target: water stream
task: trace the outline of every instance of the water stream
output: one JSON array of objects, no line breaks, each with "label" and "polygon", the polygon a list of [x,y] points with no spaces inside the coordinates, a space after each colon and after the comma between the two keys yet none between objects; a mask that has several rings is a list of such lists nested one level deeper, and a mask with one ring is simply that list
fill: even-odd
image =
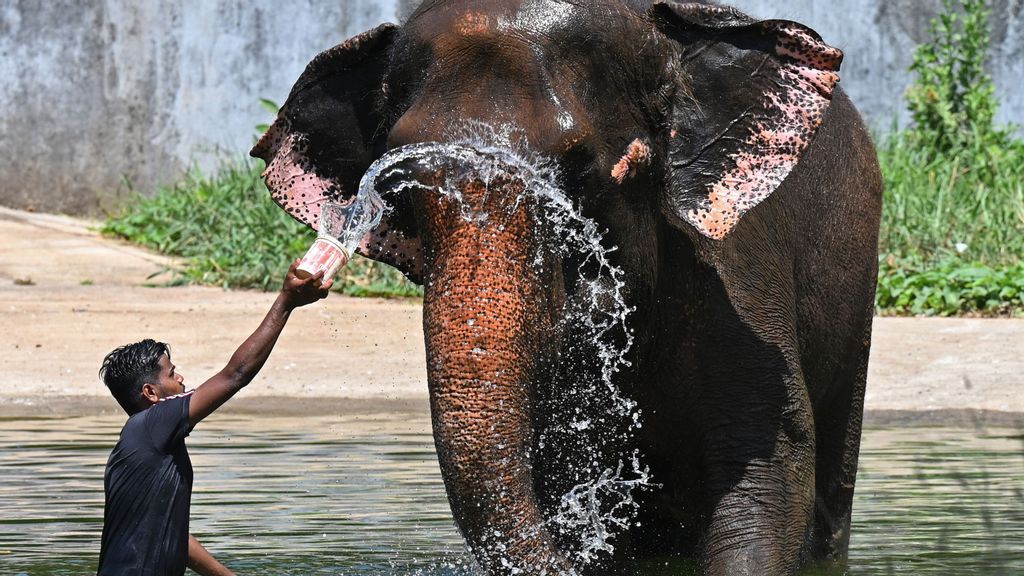
[{"label": "water stream", "polygon": [[[585,565],[614,550],[616,534],[626,529],[638,510],[633,493],[653,483],[640,453],[630,449],[631,435],[640,424],[640,414],[635,402],[621,394],[613,378],[628,365],[627,355],[634,340],[627,318],[632,310],[625,302],[623,273],[608,257],[617,248],[602,244],[602,232],[594,221],[584,216],[562,189],[556,163],[532,153],[525,137],[515,129],[472,122],[459,125],[447,141],[419,143],[395,148],[373,163],[361,180],[359,197],[370,197],[378,191],[387,203],[388,197],[416,187],[430,186],[438,202],[454,204],[463,220],[481,228],[503,229],[509,216],[528,209],[537,238],[536,253],[524,256],[539,272],[554,255],[556,267],[564,260],[578,262],[574,285],[565,287],[569,295],[559,330],[565,334],[561,364],[565,366],[594,366],[596,370],[567,369],[556,375],[557,381],[541,392],[544,404],[540,411],[551,416],[549,423],[539,429],[535,457],[560,464],[559,476],[570,480],[551,488],[561,496],[557,512],[548,519],[548,529],[563,536],[562,547],[569,547],[575,564]],[[483,200],[463,198],[463,192],[471,181],[480,184]],[[522,187],[508,184],[511,179],[520,182]],[[423,175],[434,179],[423,183]],[[501,193],[508,197],[489,197]]]}]

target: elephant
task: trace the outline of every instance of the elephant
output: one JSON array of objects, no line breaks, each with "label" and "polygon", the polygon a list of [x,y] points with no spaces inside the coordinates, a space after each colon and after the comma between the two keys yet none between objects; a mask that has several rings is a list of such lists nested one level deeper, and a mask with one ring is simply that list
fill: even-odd
[{"label": "elephant", "polygon": [[[874,304],[882,182],[871,136],[847,95],[836,84],[843,54],[806,26],[786,20],[759,20],[717,3],[637,0],[425,0],[401,25],[382,24],[316,56],[302,72],[272,125],[250,152],[267,163],[263,176],[275,203],[312,228],[325,201],[350,202],[369,185],[387,198],[388,212],[357,248],[362,255],[392,265],[423,288],[423,321],[432,425],[439,462],[455,521],[482,572],[490,574],[790,574],[809,566],[842,572],[846,566]],[[566,517],[574,505],[595,522]]]}]

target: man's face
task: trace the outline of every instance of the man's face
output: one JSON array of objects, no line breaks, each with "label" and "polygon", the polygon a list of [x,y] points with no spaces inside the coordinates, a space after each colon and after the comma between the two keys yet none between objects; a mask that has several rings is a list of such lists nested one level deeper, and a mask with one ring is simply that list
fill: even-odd
[{"label": "man's face", "polygon": [[155,390],[158,399],[166,398],[184,392],[185,388],[182,375],[176,371],[175,365],[171,363],[168,355],[163,354],[158,361],[160,368],[156,381],[151,383]]}]

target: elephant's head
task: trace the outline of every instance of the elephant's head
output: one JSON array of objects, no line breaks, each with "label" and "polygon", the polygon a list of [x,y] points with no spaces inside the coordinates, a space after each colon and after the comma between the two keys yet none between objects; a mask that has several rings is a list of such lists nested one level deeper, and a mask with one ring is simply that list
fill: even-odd
[{"label": "elephant's head", "polygon": [[730,9],[707,4],[602,0],[588,3],[548,0],[426,0],[402,27],[382,25],[317,56],[301,75],[274,124],[251,152],[267,161],[266,181],[275,200],[297,219],[313,226],[323,200],[351,198],[369,164],[380,158],[406,179],[402,186],[384,177],[380,187],[392,209],[359,248],[361,254],[393,265],[425,287],[424,317],[431,401],[437,447],[455,518],[482,566],[494,573],[569,573],[574,568],[545,525],[531,454],[537,415],[532,413],[537,387],[557,373],[561,341],[574,328],[563,316],[577,298],[589,255],[561,250],[547,221],[553,201],[532,189],[550,173],[563,201],[577,208],[599,231],[627,299],[640,323],[656,288],[666,234],[695,244],[725,241],[742,217],[780,185],[813,137],[829,102],[841,56],[809,29],[788,21],[755,21]]}]

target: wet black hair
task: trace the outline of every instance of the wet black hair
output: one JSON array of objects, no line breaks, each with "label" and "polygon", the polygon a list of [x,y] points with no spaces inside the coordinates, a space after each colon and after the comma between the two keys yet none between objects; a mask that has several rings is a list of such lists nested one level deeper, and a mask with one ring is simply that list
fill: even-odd
[{"label": "wet black hair", "polygon": [[139,342],[119,347],[107,354],[99,371],[99,375],[114,397],[125,411],[131,414],[139,410],[143,385],[147,382],[152,382],[158,377],[160,368],[159,363],[160,357],[165,354],[170,358],[170,349],[166,343],[146,339]]}]

